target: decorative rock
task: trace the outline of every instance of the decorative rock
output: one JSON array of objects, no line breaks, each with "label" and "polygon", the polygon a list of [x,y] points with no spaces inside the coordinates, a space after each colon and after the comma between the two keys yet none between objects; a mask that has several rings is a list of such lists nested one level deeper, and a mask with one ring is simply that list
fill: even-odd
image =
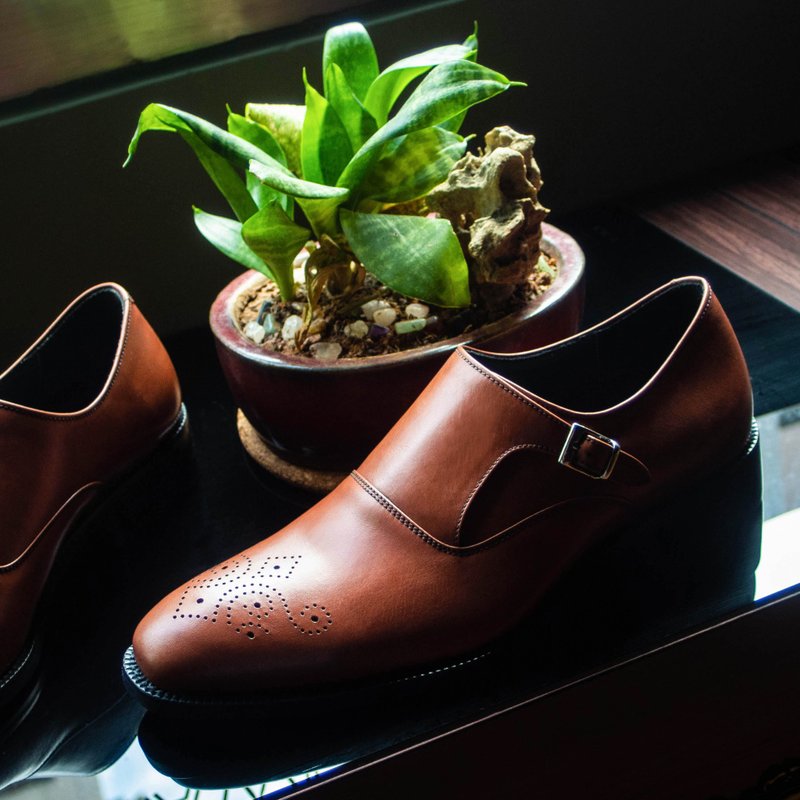
[{"label": "decorative rock", "polygon": [[378,325],[388,328],[392,325],[397,317],[397,313],[395,309],[391,308],[380,308],[373,313],[373,321]]},{"label": "decorative rock", "polygon": [[370,338],[377,339],[381,338],[389,333],[389,329],[385,327],[375,324],[370,327],[369,334]]},{"label": "decorative rock", "polygon": [[245,336],[256,344],[261,344],[266,337],[266,331],[264,327],[255,320],[251,320],[245,327],[243,332]]},{"label": "decorative rock", "polygon": [[426,327],[427,321],[426,319],[411,319],[407,320],[403,320],[395,323],[394,327],[397,334],[402,335],[421,331]]},{"label": "decorative rock", "polygon": [[263,325],[266,316],[269,310],[272,306],[272,302],[269,300],[264,300],[261,306],[256,320],[258,323]]},{"label": "decorative rock", "polygon": [[357,320],[352,323],[345,325],[344,330],[345,335],[358,339],[363,339],[369,332],[369,326],[362,320]]},{"label": "decorative rock", "polygon": [[420,303],[411,303],[406,306],[405,311],[407,317],[412,318],[418,318],[422,319],[428,317],[429,312],[430,310],[428,306]]},{"label": "decorative rock", "polygon": [[315,318],[310,324],[308,329],[310,334],[320,334],[324,332],[326,325],[324,319],[320,318]]},{"label": "decorative rock", "polygon": [[377,299],[373,299],[363,304],[361,308],[364,315],[368,320],[373,320],[375,312],[381,309],[386,309],[390,307],[389,303],[383,300]]},{"label": "decorative rock", "polygon": [[334,361],[340,357],[342,350],[342,346],[334,342],[317,342],[309,347],[312,356],[318,360],[327,361]]},{"label": "decorative rock", "polygon": [[286,341],[294,341],[294,340],[301,329],[303,324],[303,321],[301,317],[297,315],[291,315],[285,319],[281,331],[281,337]]},{"label": "decorative rock", "polygon": [[266,335],[270,335],[276,332],[278,328],[277,327],[274,315],[271,313],[267,313],[264,317],[262,324],[265,330]]},{"label": "decorative rock", "polygon": [[302,269],[310,254],[308,250],[304,246],[298,253],[295,257],[292,263],[293,269]]}]

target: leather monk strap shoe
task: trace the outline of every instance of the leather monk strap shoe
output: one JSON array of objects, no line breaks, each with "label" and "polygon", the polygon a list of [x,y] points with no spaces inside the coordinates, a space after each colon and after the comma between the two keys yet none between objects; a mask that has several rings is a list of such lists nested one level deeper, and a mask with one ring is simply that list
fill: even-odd
[{"label": "leather monk strap shoe", "polygon": [[653,513],[671,513],[672,538],[693,540],[730,523],[716,495],[745,470],[758,470],[757,431],[753,426],[751,388],[745,362],[729,321],[704,278],[688,277],[668,283],[594,328],[549,346],[518,354],[497,354],[470,348],[458,350],[365,462],[324,499],[283,530],[194,578],[167,596],[139,624],[124,663],[130,686],[144,703],[164,711],[241,705],[414,674],[467,659],[529,620],[567,571],[600,541]]},{"label": "leather monk strap shoe", "polygon": [[16,362],[0,375],[0,702],[5,703],[15,696],[33,667],[38,647],[34,632],[37,607],[62,544],[82,527],[89,514],[108,499],[110,491],[125,483],[161,446],[186,428],[178,380],[167,352],[124,288],[110,282],[90,289],[73,301],[40,337]]}]

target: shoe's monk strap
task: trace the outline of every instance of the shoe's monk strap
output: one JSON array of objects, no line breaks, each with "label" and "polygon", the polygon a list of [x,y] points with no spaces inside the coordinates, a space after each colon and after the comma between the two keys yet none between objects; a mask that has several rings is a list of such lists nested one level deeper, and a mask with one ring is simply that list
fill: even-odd
[{"label": "shoe's monk strap", "polygon": [[594,479],[608,479],[611,475],[618,460],[620,452],[620,446],[618,442],[578,423],[572,423],[568,434],[558,458],[559,463]]}]

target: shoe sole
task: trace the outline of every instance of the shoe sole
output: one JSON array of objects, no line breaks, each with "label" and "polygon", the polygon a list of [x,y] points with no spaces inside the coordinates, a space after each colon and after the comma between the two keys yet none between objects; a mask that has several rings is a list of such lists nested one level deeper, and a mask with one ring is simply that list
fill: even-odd
[{"label": "shoe sole", "polygon": [[68,562],[70,552],[81,543],[85,535],[93,530],[97,521],[107,512],[112,510],[134,484],[146,476],[162,459],[164,454],[172,452],[175,448],[188,446],[188,416],[185,406],[181,404],[180,412],[174,423],[164,435],[154,451],[148,454],[111,484],[103,488],[97,497],[91,501],[65,533],[59,545],[57,553],[31,626],[33,632],[22,652],[0,678],[0,708],[5,715],[9,707],[29,685],[35,674],[41,657],[41,643],[36,632],[40,625],[41,615],[50,604],[49,588]]},{"label": "shoe sole", "polygon": [[[581,670],[580,652],[591,654],[608,650],[605,641],[611,636],[621,647],[610,661],[645,649],[733,611],[753,599],[754,573],[759,558],[761,537],[761,472],[758,428],[754,419],[745,451],[729,467],[698,480],[657,504],[641,519],[604,536],[548,591],[529,620],[478,651],[450,660],[363,682],[303,691],[230,694],[177,693],[161,689],[144,675],[130,646],[124,655],[122,669],[125,686],[147,710],[174,717],[255,716],[282,706],[325,703],[331,710],[348,707],[355,702],[369,703],[391,691],[396,694],[440,687],[444,684],[495,657],[507,657],[511,661],[530,656],[520,652],[520,642],[533,643],[538,653],[545,649],[554,653],[557,661],[566,650],[575,650],[574,669]],[[595,659],[592,668],[606,666]]]}]

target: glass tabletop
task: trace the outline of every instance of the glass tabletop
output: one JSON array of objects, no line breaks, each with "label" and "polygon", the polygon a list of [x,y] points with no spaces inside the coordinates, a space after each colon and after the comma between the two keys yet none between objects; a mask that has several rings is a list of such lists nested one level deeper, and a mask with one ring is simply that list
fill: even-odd
[{"label": "glass tabletop", "polygon": [[[611,565],[603,575],[585,576],[557,593],[525,636],[499,646],[492,657],[460,674],[446,676],[425,687],[406,687],[380,696],[356,693],[330,705],[311,703],[273,710],[268,716],[188,723],[160,719],[144,712],[123,688],[120,672],[121,657],[141,616],[170,589],[204,569],[279,529],[314,502],[314,497],[265,475],[245,456],[236,436],[235,415],[207,330],[190,331],[166,342],[181,376],[192,429],[192,448],[176,454],[173,466],[179,489],[152,486],[151,502],[73,549],[50,589],[59,593],[59,615],[44,622],[44,660],[35,684],[13,714],[0,721],[0,788],[0,797],[39,800],[52,797],[115,800],[284,796],[325,776],[442,733],[647,650],[690,630],[742,611],[800,583],[800,387],[792,359],[800,342],[800,315],[693,252],[625,214],[609,210],[575,215],[557,222],[580,241],[588,256],[586,324],[605,316],[673,276],[702,273],[710,279],[733,321],[750,365],[761,437],[764,525],[741,548],[761,551],[757,570],[749,560],[694,608],[666,608],[657,595],[625,584],[626,578]],[[617,605],[601,619],[587,609],[603,584],[612,586]]]}]

